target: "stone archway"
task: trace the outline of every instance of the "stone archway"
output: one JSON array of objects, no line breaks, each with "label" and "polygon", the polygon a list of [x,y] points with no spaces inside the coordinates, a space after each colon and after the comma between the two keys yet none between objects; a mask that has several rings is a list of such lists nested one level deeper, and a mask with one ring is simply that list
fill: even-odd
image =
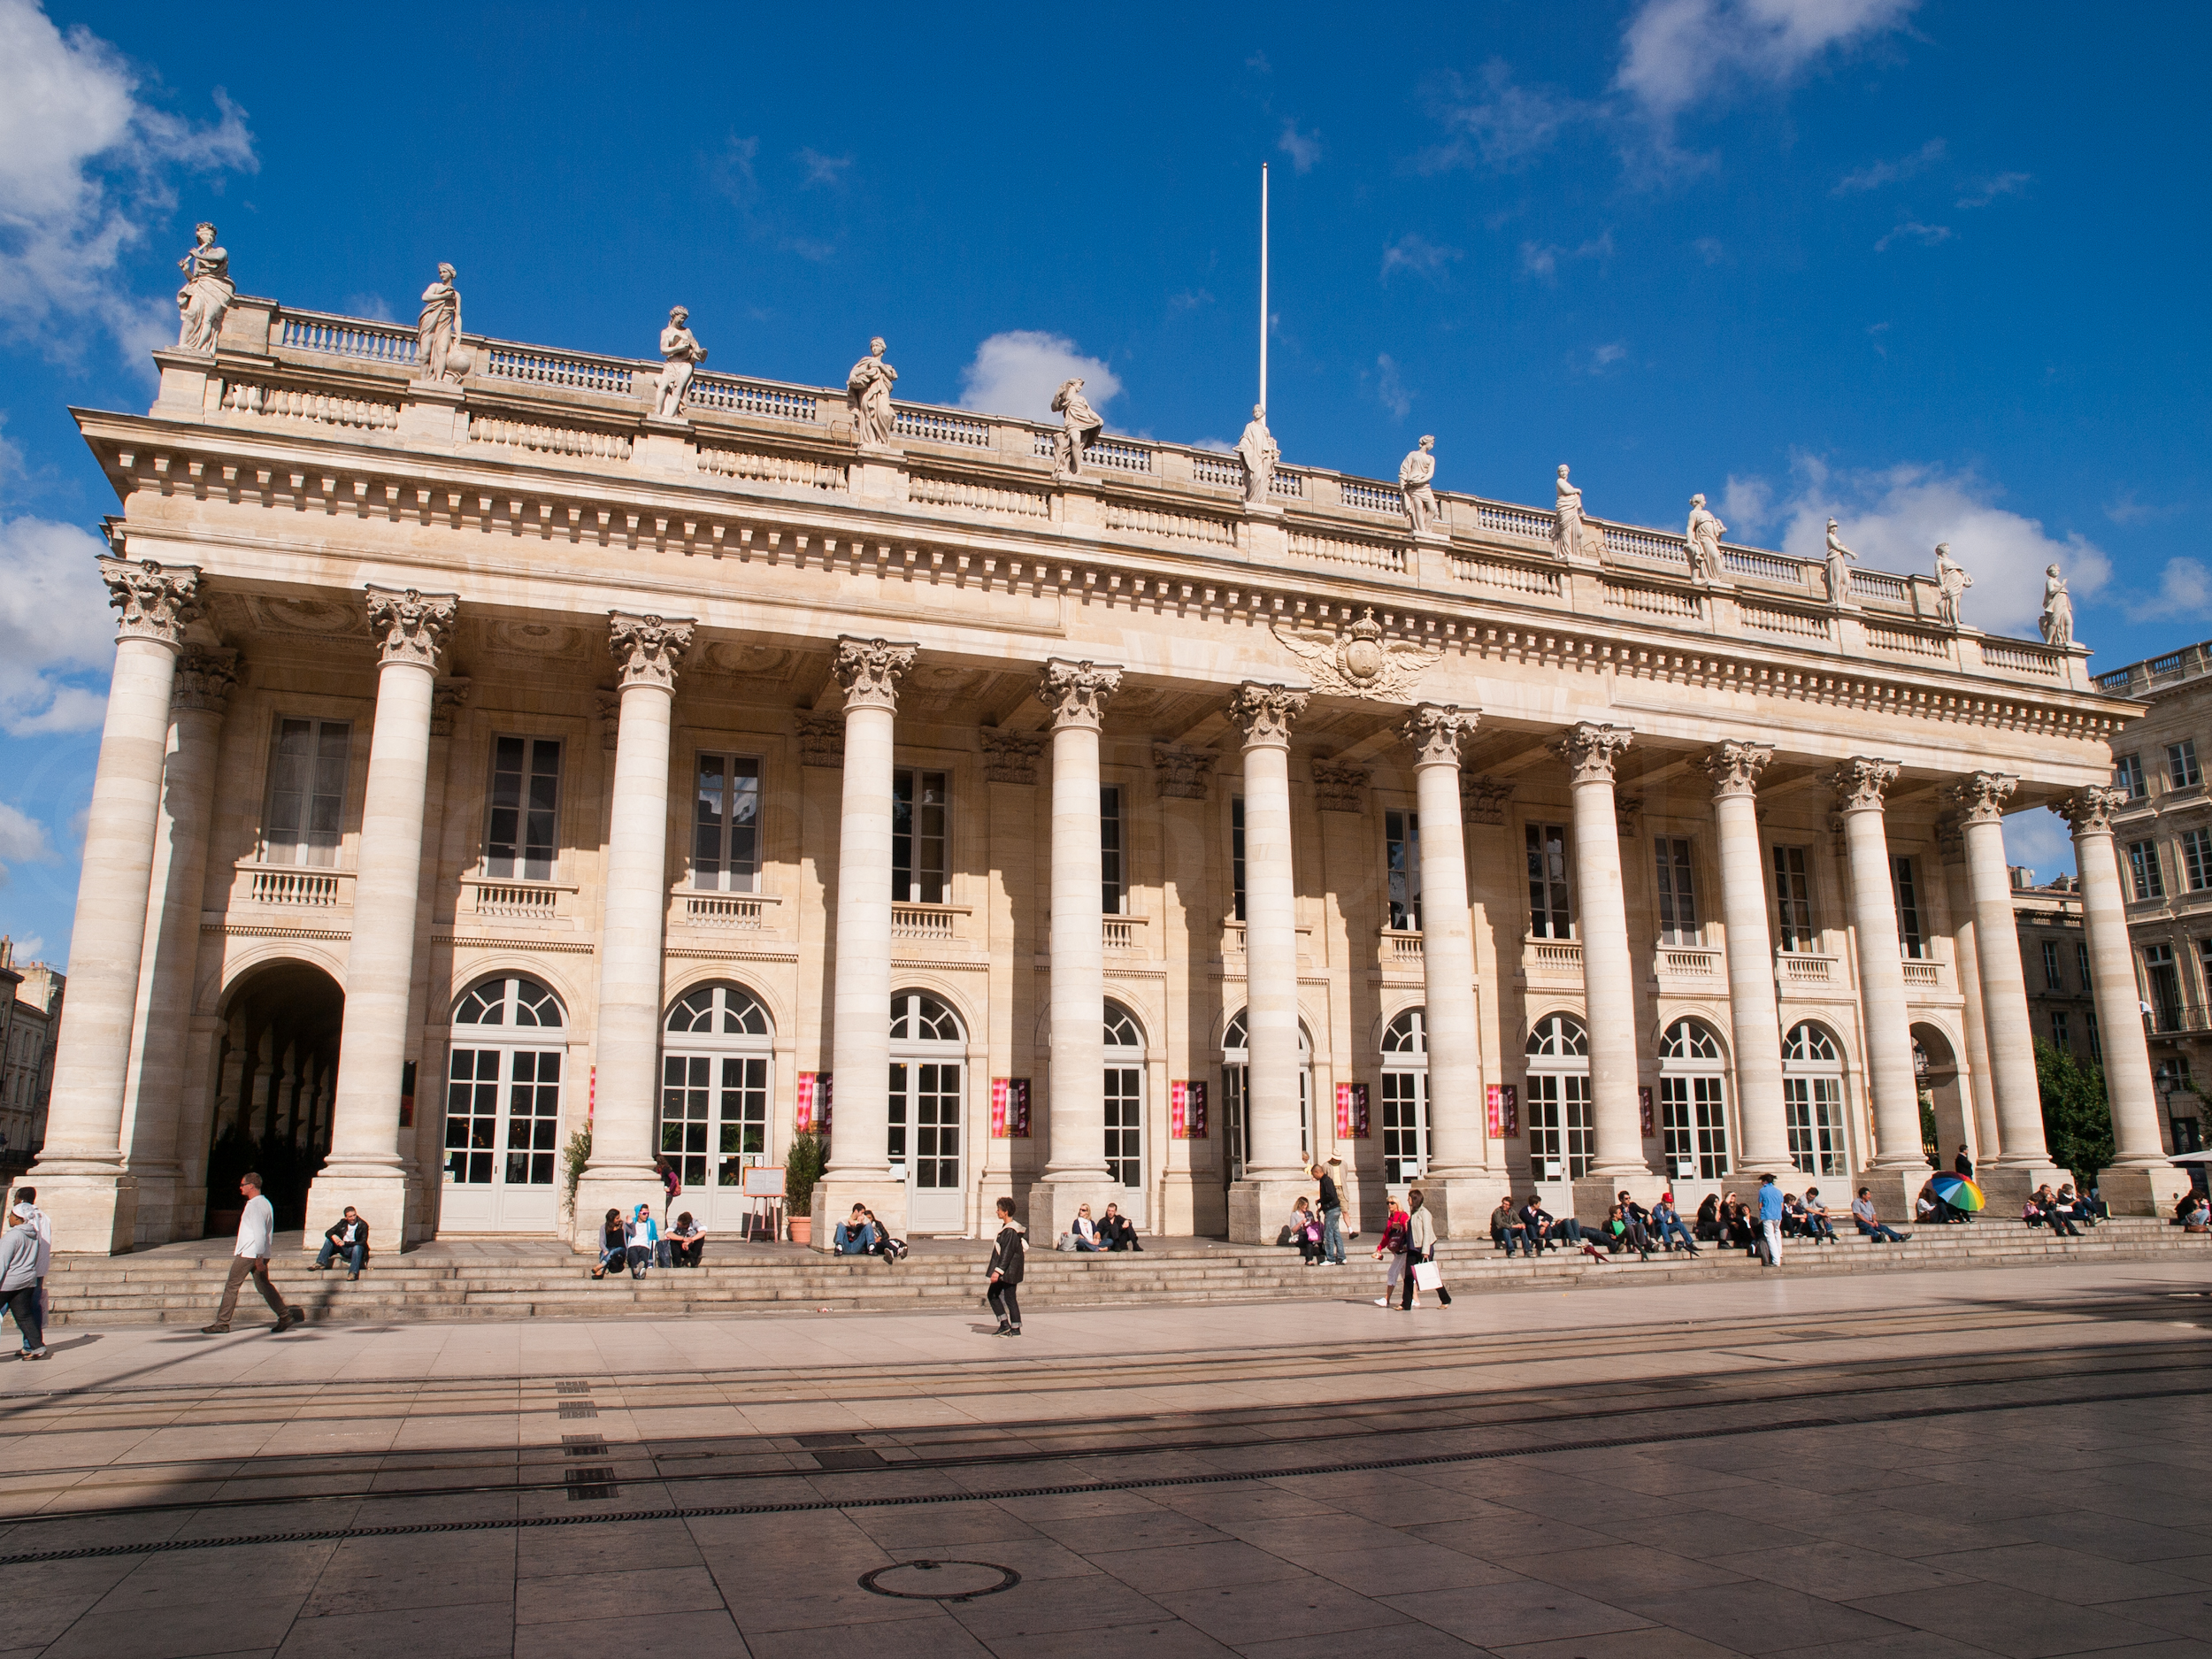
[{"label": "stone archway", "polygon": [[1966,1103],[1968,1096],[1955,1049],[1946,1033],[1932,1025],[1915,1023],[1910,1028],[1916,1086],[1921,1100],[1933,1109],[1935,1141],[1932,1160],[1939,1169],[1948,1169],[1958,1147],[1973,1141]]},{"label": "stone archway", "polygon": [[340,986],[320,967],[290,959],[262,964],[234,986],[224,1002],[217,1048],[212,1128],[208,1149],[206,1237],[234,1233],[241,1203],[236,1178],[250,1168],[261,1173],[280,1230],[302,1226],[309,1183],[328,1151],[344,996]]}]

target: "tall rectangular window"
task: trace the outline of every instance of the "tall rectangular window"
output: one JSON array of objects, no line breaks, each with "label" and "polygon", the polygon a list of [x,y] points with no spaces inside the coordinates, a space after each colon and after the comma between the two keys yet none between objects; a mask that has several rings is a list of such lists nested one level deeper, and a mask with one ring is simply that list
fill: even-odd
[{"label": "tall rectangular window", "polygon": [[2193,740],[2185,740],[2177,743],[2168,745],[2166,749],[2169,787],[2175,789],[2192,787],[2202,780]]},{"label": "tall rectangular window", "polygon": [[2041,942],[2041,961],[2047,990],[2056,992],[2063,989],[2059,947],[2055,941],[2046,940]]},{"label": "tall rectangular window", "polygon": [[334,866],[342,834],[349,730],[348,722],[303,718],[280,718],[273,740],[262,858],[271,864]]},{"label": "tall rectangular window", "polygon": [[494,877],[537,881],[551,880],[558,841],[557,818],[562,745],[556,740],[502,736],[494,740],[490,803],[486,833],[485,874]]},{"label": "tall rectangular window", "polygon": [[1908,958],[1924,958],[1928,953],[1917,898],[1913,862],[1909,856],[1899,856],[1893,858],[1893,885],[1897,925],[1902,953]]},{"label": "tall rectangular window", "polygon": [[1102,865],[1102,915],[1118,915],[1125,912],[1127,897],[1125,868],[1124,826],[1120,787],[1102,785],[1100,791],[1100,824]]},{"label": "tall rectangular window", "polygon": [[2139,756],[2135,753],[2116,757],[2114,772],[2114,785],[2132,800],[2141,800],[2147,794],[2146,779]]},{"label": "tall rectangular window", "polygon": [[1701,942],[1692,871],[1691,843],[1686,839],[1663,838],[1655,839],[1655,870],[1661,943],[1666,946],[1694,946]]},{"label": "tall rectangular window", "polygon": [[2179,839],[2183,872],[2187,888],[2193,891],[2200,891],[2212,887],[2212,831],[2193,829],[2183,833]]},{"label": "tall rectangular window", "polygon": [[1390,929],[1417,932],[1420,928],[1420,883],[1417,813],[1397,810],[1386,810],[1386,841]]},{"label": "tall rectangular window", "polygon": [[1787,952],[1813,952],[1817,943],[1814,930],[1805,849],[1777,845],[1772,848],[1777,910],[1777,937],[1779,949]]},{"label": "tall rectangular window", "polygon": [[902,767],[894,772],[893,862],[893,895],[895,902],[937,904],[946,902],[949,802],[947,772]]},{"label": "tall rectangular window", "polygon": [[2093,1064],[2101,1064],[2103,1058],[2097,1018],[2093,1009],[2084,1009],[2085,1029],[2090,1059]]},{"label": "tall rectangular window", "polygon": [[2136,901],[2163,899],[2164,895],[2162,875],[2155,843],[2147,840],[2129,843],[2126,849],[2131,884],[2131,897]]},{"label": "tall rectangular window", "polygon": [[1240,922],[1247,920],[1245,809],[1243,796],[1233,796],[1231,803],[1231,851],[1233,908],[1233,918]]},{"label": "tall rectangular window", "polygon": [[2093,979],[2092,975],[2090,956],[2085,943],[2077,941],[2077,963],[2078,979],[2082,991],[2085,994],[2093,991]]},{"label": "tall rectangular window", "polygon": [[2051,1035],[2053,1043],[2058,1048],[2070,1051],[2070,1021],[2067,1012],[2063,1010],[2053,1010],[2050,1016]]},{"label": "tall rectangular window", "polygon": [[1568,871],[1568,844],[1566,829],[1560,826],[1528,824],[1525,831],[1532,937],[1565,939],[1573,937]]},{"label": "tall rectangular window", "polygon": [[757,758],[720,753],[700,753],[696,760],[692,864],[694,887],[699,890],[748,893],[758,891],[760,764]]},{"label": "tall rectangular window", "polygon": [[2175,1032],[2182,1028],[2183,1003],[2179,970],[2171,946],[2165,943],[2152,943],[2142,949],[2155,1031],[2159,1033]]}]

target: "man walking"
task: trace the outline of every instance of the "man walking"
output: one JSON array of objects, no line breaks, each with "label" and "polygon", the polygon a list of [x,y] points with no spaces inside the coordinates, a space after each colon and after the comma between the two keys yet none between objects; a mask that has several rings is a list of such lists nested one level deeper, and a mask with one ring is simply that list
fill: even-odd
[{"label": "man walking", "polygon": [[39,1246],[35,1206],[21,1201],[13,1207],[15,1224],[0,1240],[0,1297],[16,1321],[23,1340],[22,1358],[26,1361],[43,1360],[49,1356],[43,1340],[37,1266]]},{"label": "man walking", "polygon": [[1010,1196],[996,1201],[995,1208],[1000,1227],[989,1262],[989,1283],[987,1297],[989,1306],[999,1317],[998,1336],[1018,1337],[1022,1334],[1017,1288],[1023,1277],[1025,1257],[1024,1230],[1015,1219],[1015,1204]]},{"label": "man walking", "polygon": [[1783,1195],[1774,1175],[1770,1172],[1761,1175],[1758,1196],[1764,1266],[1780,1266],[1780,1242],[1781,1223],[1784,1211]]},{"label": "man walking", "polygon": [[[38,1314],[42,1322],[47,1308],[44,1281],[49,1273],[52,1251],[52,1233],[50,1218],[35,1205],[36,1189],[27,1186],[15,1190],[13,1211],[34,1233],[37,1240],[35,1270]],[[32,1344],[27,1335],[24,1338],[24,1348],[27,1356]]]},{"label": "man walking", "polygon": [[1319,1205],[1323,1225],[1323,1260],[1325,1264],[1340,1266],[1346,1264],[1341,1194],[1331,1171],[1317,1162],[1310,1170],[1319,1186]]},{"label": "man walking", "polygon": [[250,1171],[240,1178],[240,1191],[244,1199],[234,1257],[214,1324],[202,1329],[204,1334],[227,1334],[242,1284],[250,1275],[277,1317],[273,1330],[276,1334],[304,1321],[303,1311],[288,1306],[270,1279],[268,1270],[273,1239],[273,1209],[263,1194],[261,1177]]}]

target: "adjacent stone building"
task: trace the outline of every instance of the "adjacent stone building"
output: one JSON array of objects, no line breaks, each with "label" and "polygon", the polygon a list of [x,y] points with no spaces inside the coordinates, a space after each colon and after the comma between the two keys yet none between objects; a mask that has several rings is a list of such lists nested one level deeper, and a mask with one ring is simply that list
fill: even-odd
[{"label": "adjacent stone building", "polygon": [[[1476,1236],[1508,1187],[1594,1215],[1615,1189],[1697,1196],[1770,1169],[1904,1205],[1924,1176],[1917,1086],[2000,1190],[2055,1178],[2043,1142],[2001,817],[2045,804],[2071,816],[2122,1147],[2106,1193],[2140,1210],[2169,1182],[2142,1046],[2109,835],[2109,736],[2139,708],[2088,679],[2084,651],[1960,626],[1933,580],[1819,564],[1587,515],[1562,475],[1555,511],[1435,489],[1435,514],[1390,483],[1282,464],[1260,418],[1237,455],[1100,435],[1072,396],[1066,428],[892,399],[895,354],[877,344],[839,390],[706,373],[686,327],[667,366],[464,335],[442,276],[418,333],[237,296],[210,350],[160,352],[161,393],[146,415],[79,411],[81,430],[122,503],[102,567],[123,616],[85,861],[55,1113],[37,1179],[67,1248],[109,1249],[197,1233],[210,1209],[210,1150],[241,1140],[318,1156],[310,1225],[357,1203],[380,1234],[591,1235],[606,1208],[657,1197],[663,1156],[704,1225],[727,1233],[752,1212],[746,1171],[781,1164],[795,1133],[828,1132],[816,1225],[863,1201],[900,1231],[972,1233],[1011,1192],[1040,1239],[1112,1201],[1150,1232],[1272,1238],[1311,1159],[1340,1156],[1360,1215],[1418,1178],[1454,1236]],[[569,1204],[563,1161],[588,1125],[590,1161]]]},{"label": "adjacent stone building", "polygon": [[16,963],[12,940],[0,936],[0,1171],[20,1171],[27,1166],[44,1140],[65,978],[43,962]]}]

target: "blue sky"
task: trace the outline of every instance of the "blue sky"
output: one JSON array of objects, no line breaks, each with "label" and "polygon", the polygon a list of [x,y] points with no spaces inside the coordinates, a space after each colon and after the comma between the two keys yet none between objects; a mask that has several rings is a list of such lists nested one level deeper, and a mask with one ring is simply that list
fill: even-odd
[{"label": "blue sky", "polygon": [[[1969,620],[2031,634],[2044,563],[2065,563],[2101,668],[2212,634],[2212,572],[2187,532],[2207,501],[2203,61],[2212,18],[2201,6],[2067,7],[1899,0],[1650,0],[1364,13],[1287,5],[1067,12],[1013,7],[779,9],[450,6],[379,24],[357,9],[104,4],[0,3],[0,929],[64,957],[111,629],[88,561],[111,496],[76,438],[65,405],[145,406],[149,347],[173,339],[173,265],[198,218],[216,219],[242,290],[334,310],[405,317],[438,259],[456,264],[472,331],[642,356],[669,304],[684,302],[717,369],[830,382],[881,332],[907,396],[1032,413],[1072,358],[1112,427],[1186,442],[1233,437],[1254,393],[1256,167],[1274,164],[1272,422],[1288,458],[1386,476],[1418,434],[1436,433],[1441,484],[1536,503],[1566,459],[1596,514],[1674,526],[1702,489],[1741,541],[1805,548],[1832,511],[1870,565],[1918,570],[1941,538],[1978,573]],[[2010,826],[2016,858],[2049,872],[2069,862],[2059,825],[2039,811]]]}]

